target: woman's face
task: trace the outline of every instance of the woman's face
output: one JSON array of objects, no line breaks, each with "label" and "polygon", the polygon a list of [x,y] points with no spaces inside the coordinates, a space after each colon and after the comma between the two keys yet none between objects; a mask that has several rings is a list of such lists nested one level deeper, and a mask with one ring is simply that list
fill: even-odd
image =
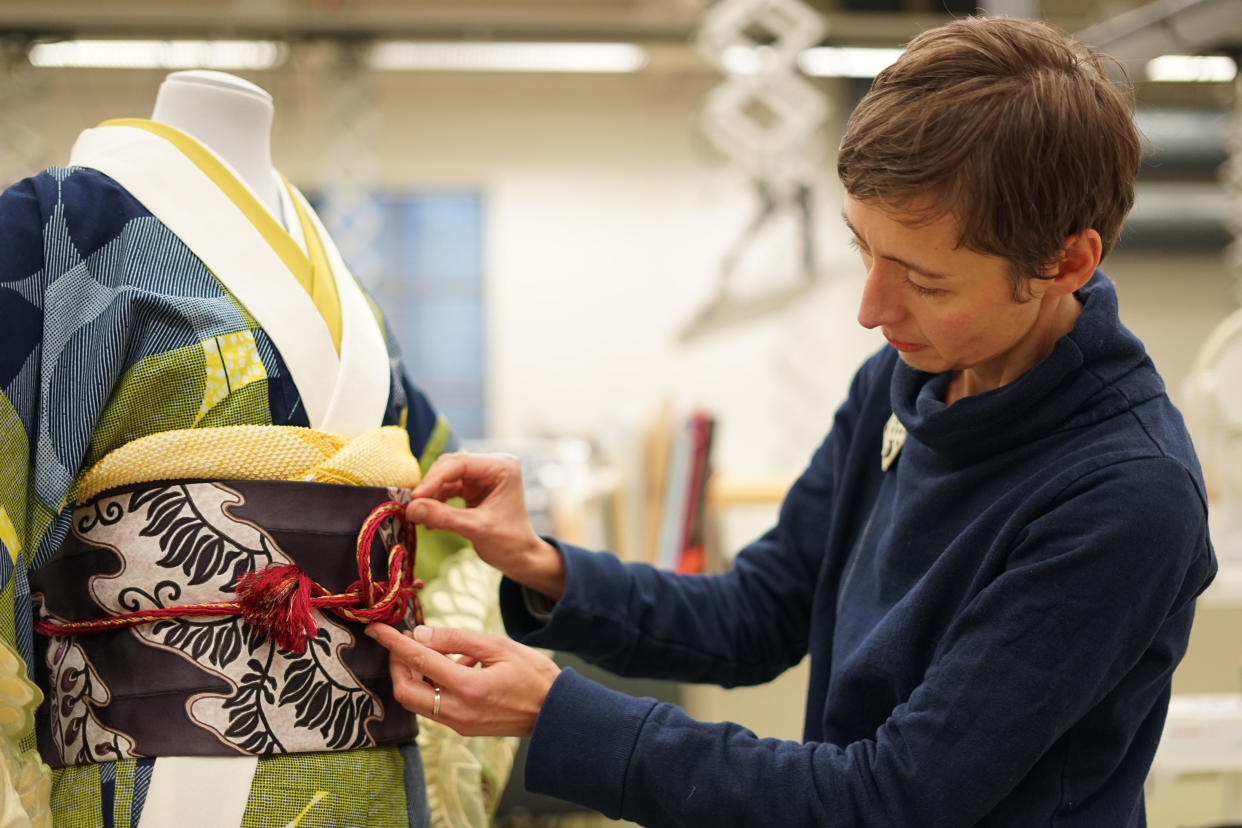
[{"label": "woman's face", "polygon": [[1055,318],[1043,301],[1047,283],[1040,279],[1030,280],[1030,301],[1014,301],[1009,261],[958,246],[958,221],[950,214],[929,222],[917,223],[913,214],[887,211],[846,195],[844,216],[867,272],[857,320],[866,328],[879,330],[909,366],[930,373],[949,371],[968,373],[971,393],[997,387],[1015,379],[1047,354],[1061,331],[1053,329]]}]

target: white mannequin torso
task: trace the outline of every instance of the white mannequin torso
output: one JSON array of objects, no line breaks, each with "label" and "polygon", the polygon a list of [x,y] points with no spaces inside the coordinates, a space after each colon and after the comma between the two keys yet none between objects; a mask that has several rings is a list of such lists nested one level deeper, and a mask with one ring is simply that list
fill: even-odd
[{"label": "white mannequin torso", "polygon": [[274,217],[285,226],[280,183],[272,165],[270,139],[274,108],[270,94],[253,83],[226,73],[208,70],[189,70],[170,73],[159,88],[151,119],[183,131],[209,148],[230,165]]}]

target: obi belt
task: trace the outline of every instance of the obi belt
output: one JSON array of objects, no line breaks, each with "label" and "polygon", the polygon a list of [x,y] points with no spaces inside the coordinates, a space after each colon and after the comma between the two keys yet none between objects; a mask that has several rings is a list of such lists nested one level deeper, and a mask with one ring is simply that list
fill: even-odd
[{"label": "obi belt", "polygon": [[132,442],[104,457],[81,480],[70,533],[53,558],[30,576],[36,623],[36,678],[46,697],[36,723],[40,753],[51,767],[169,755],[251,755],[352,749],[413,741],[416,720],[393,699],[387,652],[362,632],[372,619],[405,626],[420,621],[413,571],[414,533],[402,515],[419,472],[403,429],[385,426],[350,440],[305,428],[238,426],[161,433]]}]

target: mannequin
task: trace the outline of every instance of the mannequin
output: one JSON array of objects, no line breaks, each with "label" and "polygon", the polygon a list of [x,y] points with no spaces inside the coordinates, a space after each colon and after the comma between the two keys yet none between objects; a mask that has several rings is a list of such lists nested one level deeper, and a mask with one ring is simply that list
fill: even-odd
[{"label": "mannequin", "polygon": [[274,109],[271,95],[256,85],[239,77],[213,70],[188,70],[170,73],[159,88],[151,118],[187,133],[212,150],[229,165],[254,193],[269,212],[286,226],[279,196],[280,181],[273,168],[270,140]]},{"label": "mannequin", "polygon": [[[516,745],[425,733],[392,697],[386,653],[363,634],[361,621],[320,615],[315,647],[295,647],[246,619],[194,615],[190,603],[235,600],[237,576],[290,565],[337,594],[359,578],[356,547],[366,511],[325,532],[314,520],[350,514],[356,498],[390,501],[414,485],[421,465],[456,445],[447,423],[408,378],[376,313],[305,198],[274,171],[271,158],[272,97],[249,81],[216,71],[170,73],[158,91],[150,119],[118,118],[82,131],[66,163],[0,191],[0,326],[8,330],[0,358],[0,558],[15,562],[0,577],[0,674],[6,652],[38,682],[44,701],[0,681],[0,718],[15,724],[23,744],[39,746],[9,763],[9,778],[23,782],[41,758],[51,769],[51,794],[34,782],[22,802],[33,819],[39,797],[60,823],[162,828],[169,825],[233,826],[294,823],[306,828],[342,824],[427,825],[429,793],[419,748],[425,741],[451,772],[472,766],[460,788],[432,796],[484,818],[487,792],[502,789]],[[200,540],[219,530],[219,541],[189,546],[170,536],[159,541],[178,554],[149,560],[147,534],[87,538],[88,525],[119,532],[126,524],[94,521],[95,506],[117,496],[130,506],[148,501],[88,485],[131,451],[150,452],[126,467],[144,474],[122,485],[162,488],[168,480],[196,508],[200,494],[246,505],[244,514],[221,508],[193,525]],[[445,533],[419,533],[416,578],[434,588],[471,551]],[[126,610],[158,606],[179,613],[171,624],[139,622],[122,636],[56,628],[74,619],[99,623]],[[321,540],[327,544],[283,543],[279,523]],[[329,483],[321,505],[288,488]],[[259,490],[268,486],[274,510],[265,514]],[[194,457],[209,457],[211,470],[187,466]],[[140,505],[125,514],[145,522],[151,515]],[[210,559],[223,542],[234,557]],[[406,572],[402,594],[417,590]],[[326,306],[317,286],[332,285]],[[225,475],[217,463],[241,463]],[[258,462],[279,456],[279,469]]]}]

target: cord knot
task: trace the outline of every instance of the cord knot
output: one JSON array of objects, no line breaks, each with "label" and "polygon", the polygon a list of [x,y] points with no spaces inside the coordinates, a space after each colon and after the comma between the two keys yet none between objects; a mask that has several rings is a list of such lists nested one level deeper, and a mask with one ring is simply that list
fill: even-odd
[{"label": "cord knot", "polygon": [[262,636],[272,639],[283,649],[299,655],[305,651],[307,641],[317,634],[318,628],[312,615],[312,580],[295,564],[271,566],[260,570],[243,573],[236,582],[236,596],[244,621]]}]

